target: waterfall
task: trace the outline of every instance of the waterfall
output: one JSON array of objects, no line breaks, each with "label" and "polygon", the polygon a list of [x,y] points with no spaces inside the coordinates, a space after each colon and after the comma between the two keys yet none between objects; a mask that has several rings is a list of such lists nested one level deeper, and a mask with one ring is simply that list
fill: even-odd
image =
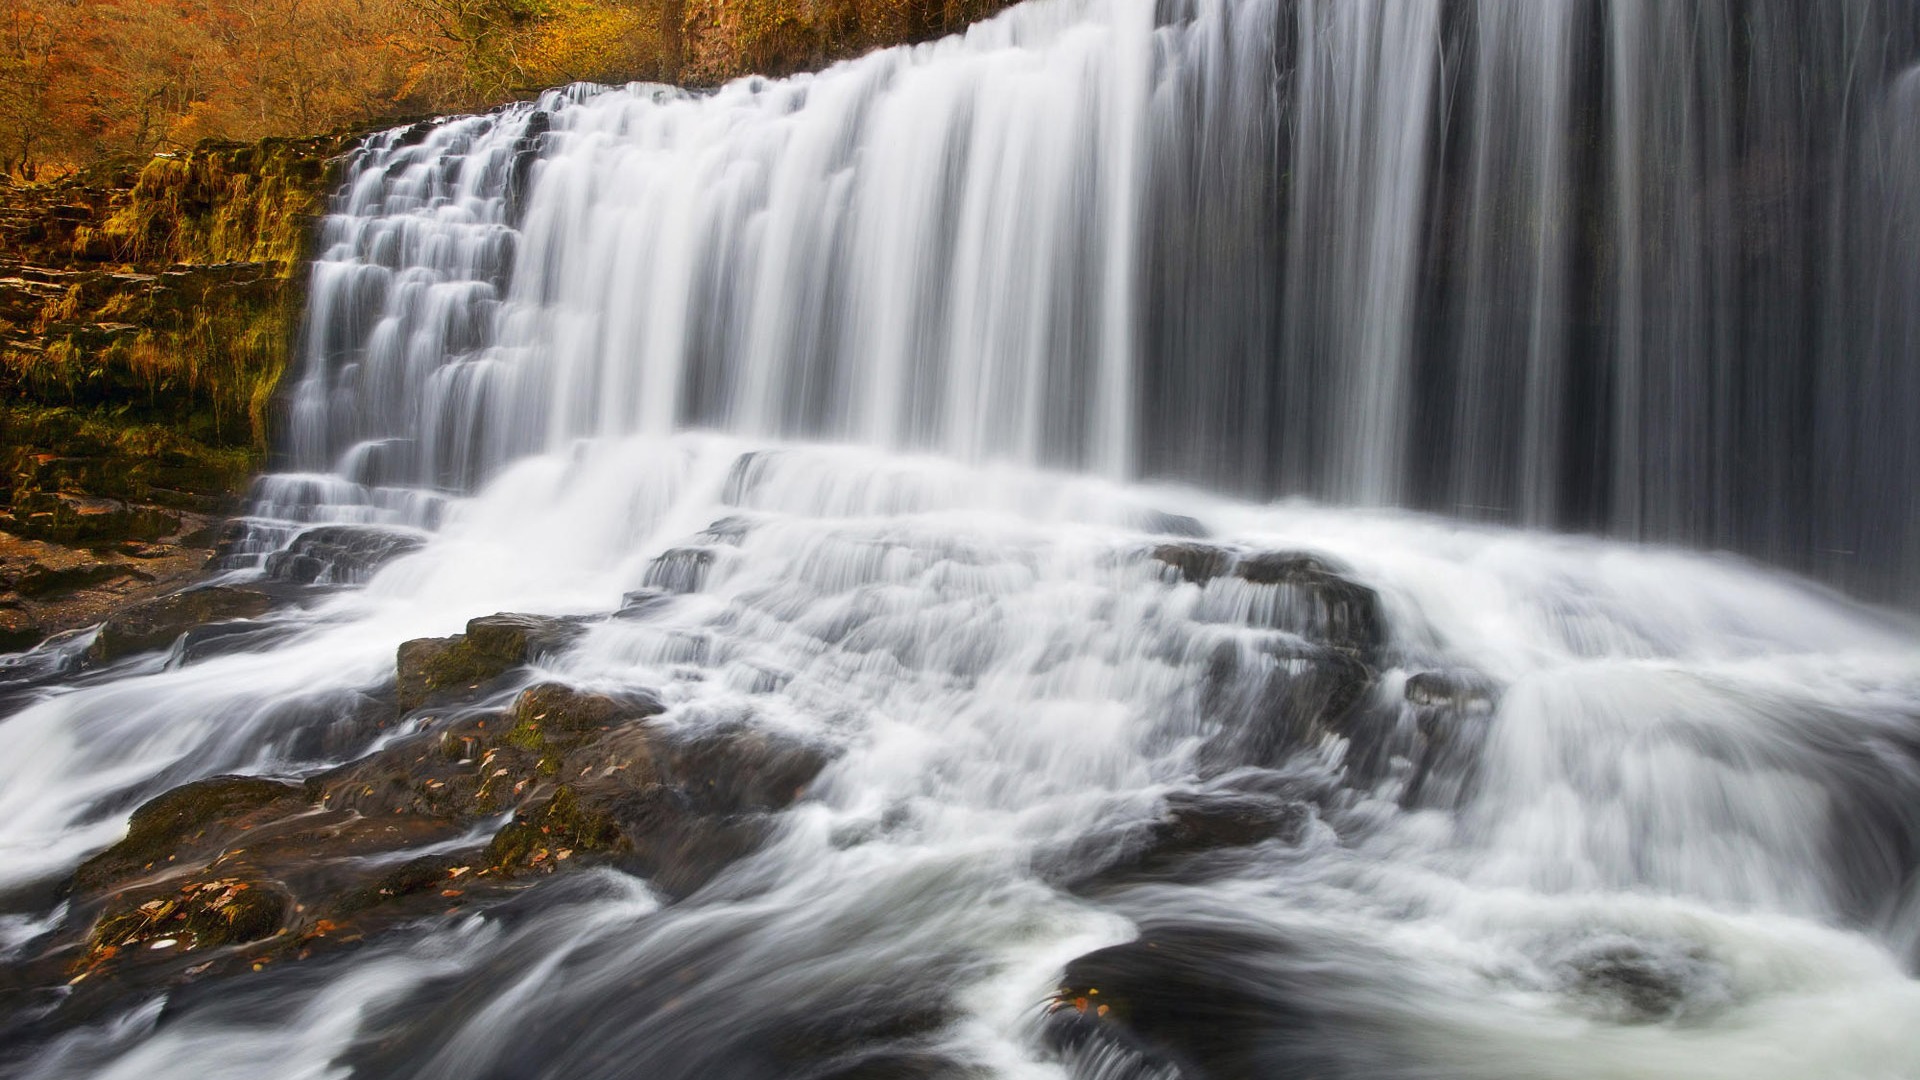
[{"label": "waterfall", "polygon": [[1914,522],[1911,319],[1896,290],[1920,265],[1908,220],[1920,170],[1900,149],[1914,121],[1906,67],[1920,61],[1920,19],[1900,4],[1476,2],[1199,2],[1158,8],[1024,9],[951,39],[780,82],[742,81],[705,96],[659,88],[571,89],[498,113],[370,139],[326,228],[293,426],[295,467],[364,483],[467,490],[518,456],[589,438],[695,426],[1195,483],[1256,496],[1295,495],[1738,550],[1882,596],[1912,599],[1920,533]]},{"label": "waterfall", "polygon": [[[1920,5],[1873,0],[1035,0],[954,36],[783,80],[745,79],[711,91],[570,86],[521,104],[373,135],[352,156],[321,237],[278,456],[227,543],[219,581],[280,599],[272,613],[89,668],[86,633],[0,663],[0,966],[0,1073],[38,1080],[233,1077],[921,1080],[1460,1080],[1920,1080],[1920,626],[1906,613],[1920,591]],[[342,926],[302,907],[278,936],[199,954],[172,938],[87,943],[100,902],[78,876],[155,796],[229,772],[295,780],[225,836],[206,873],[331,903],[339,881],[365,882]],[[726,865],[688,885],[664,856],[562,849],[555,784],[670,830],[716,794],[694,784],[664,810],[623,787],[726,739],[803,748],[818,771],[716,826]],[[506,611],[555,635],[511,665],[410,700],[395,655]],[[570,734],[604,759],[548,738],[521,705],[550,682],[647,715]],[[491,837],[537,833],[539,868],[477,872]],[[512,798],[435,818],[448,791],[505,777]],[[200,871],[154,858],[128,896]],[[773,782],[746,766],[705,777],[709,788]],[[312,861],[268,881],[291,836]]]}]

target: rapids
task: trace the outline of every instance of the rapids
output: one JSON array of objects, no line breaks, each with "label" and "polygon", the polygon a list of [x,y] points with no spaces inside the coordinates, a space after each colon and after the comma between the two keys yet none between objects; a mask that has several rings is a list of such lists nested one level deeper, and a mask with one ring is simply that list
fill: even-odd
[{"label": "rapids", "polygon": [[[319,525],[403,538],[363,565],[340,561],[234,644],[75,669],[85,635],[0,663],[0,960],[14,963],[64,925],[60,883],[155,794],[221,772],[304,777],[406,734],[367,723],[402,644],[502,610],[582,617],[584,633],[522,674],[602,691],[646,690],[680,731],[747,723],[832,748],[832,762],[762,847],[684,900],[610,867],[542,878],[497,907],[388,932],[357,949],[138,996],[73,1026],[7,1020],[0,1070],[24,1078],[1127,1078],[1169,1075],[1182,1061],[1062,1029],[1048,996],[1094,958],[1123,970],[1152,947],[1155,989],[1205,1018],[1200,1077],[1920,1079],[1920,625],[1755,556],[1891,601],[1915,595],[1913,312],[1920,198],[1920,25],[1904,6],[1535,1],[1038,2],[947,39],[780,82],[748,80],[711,92],[573,87],[519,107],[375,136],[357,154],[323,235],[285,448],[227,549],[227,581],[285,577],[273,558]],[[1155,551],[1197,541],[1238,551],[1308,553],[1379,600],[1358,726],[1223,763],[1221,732],[1299,671],[1273,653],[1314,636],[1269,584],[1174,574]],[[1233,791],[1287,800],[1302,815],[1289,837],[1206,853],[1169,874],[1101,876],[1130,834],[1182,798]],[[1751,202],[1764,182],[1829,170],[1787,205]],[[663,556],[701,549],[698,573],[660,589]],[[1754,232],[1801,260],[1754,261]],[[1437,707],[1418,678],[1469,687]]]}]

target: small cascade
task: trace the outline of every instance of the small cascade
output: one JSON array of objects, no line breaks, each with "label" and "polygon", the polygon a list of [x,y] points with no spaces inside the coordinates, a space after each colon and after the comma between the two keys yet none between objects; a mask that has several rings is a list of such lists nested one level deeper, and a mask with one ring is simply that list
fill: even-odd
[{"label": "small cascade", "polygon": [[377,134],[357,150],[323,232],[280,461],[228,538],[222,579],[0,664],[0,1073],[34,1080],[282,1077],[459,1080],[1213,1080],[1252,1076],[1330,1080],[1920,1080],[1920,625],[1920,497],[1920,7],[1888,0],[1037,0],[949,39],[711,91],[574,86],[510,108]]}]

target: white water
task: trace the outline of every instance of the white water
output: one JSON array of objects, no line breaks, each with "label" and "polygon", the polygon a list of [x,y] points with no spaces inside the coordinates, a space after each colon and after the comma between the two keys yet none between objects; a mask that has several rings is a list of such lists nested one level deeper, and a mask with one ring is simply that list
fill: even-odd
[{"label": "white water", "polygon": [[[716,556],[698,590],[594,626],[537,673],[597,689],[645,687],[687,728],[744,721],[796,732],[842,751],[770,844],[694,899],[662,907],[641,882],[609,870],[552,879],[514,913],[408,930],[320,968],[288,968],[126,1013],[35,1047],[22,1076],[740,1077],[781,1075],[762,1045],[804,1018],[839,1026],[908,998],[946,1006],[933,1051],[1000,1077],[1062,1076],[1038,1032],[1040,1005],[1072,958],[1165,923],[1251,930],[1284,945],[1265,972],[1314,1018],[1311,1045],[1341,1078],[1920,1078],[1920,633],[1911,622],[1739,559],[1297,502],[1261,504],[1142,482],[1140,233],[1165,225],[1141,215],[1167,94],[1206,86],[1243,108],[1262,55],[1274,8],[1206,5],[1180,32],[1150,26],[1146,4],[1028,6],[958,39],[779,84],[739,83],[705,99],[646,89],[545,101],[552,126],[518,193],[508,179],[533,111],[448,122],[414,145],[375,140],[326,234],[289,473],[262,482],[253,543],[279,545],[313,521],[418,529],[428,542],[366,583],[277,616],[297,633],[265,650],[181,663],[152,658],[42,695],[0,723],[0,894],[57,877],[120,835],[132,804],[190,778],[232,771],[295,774],[365,751],[364,695],[390,677],[395,646],[497,611],[612,614],[666,550],[700,543]],[[1342,494],[1371,503],[1407,498],[1415,281],[1399,247],[1417,227],[1431,98],[1388,93],[1438,78],[1441,5],[1312,2],[1297,13],[1320,47],[1303,52],[1302,160],[1294,212],[1348,216],[1289,257],[1325,276],[1292,287],[1341,317],[1285,331],[1352,358],[1326,393],[1355,433],[1326,460]],[[1305,837],[1221,857],[1210,875],[1078,895],[1060,884],[1125,826],[1156,818],[1168,793],[1228,783],[1203,753],[1223,648],[1264,679],[1275,590],[1227,578],[1196,587],[1147,556],[1181,514],[1228,547],[1317,554],[1379,593],[1387,626],[1363,740],[1325,735],[1253,777],[1315,804]],[[1467,341],[1526,341],[1527,400],[1558,394],[1554,258],[1515,265],[1495,235],[1473,288],[1538,296],[1526,320],[1465,323]],[[1515,190],[1549,193],[1570,165],[1548,144],[1565,102],[1531,101],[1512,155],[1482,146],[1469,199],[1488,216]],[[1430,670],[1474,670],[1500,687],[1492,712],[1459,718],[1454,769],[1418,730],[1405,679]],[[1546,52],[1486,50],[1478,63],[1514,79],[1570,77],[1568,6],[1509,11]],[[1671,1013],[1651,1022],[1577,973],[1625,950],[1675,990]],[[28,945],[47,911],[0,921],[0,950]],[[701,534],[735,516],[751,526],[735,547]],[[1528,473],[1527,498],[1552,502],[1551,479]]]},{"label": "white water", "polygon": [[[117,835],[120,817],[77,825],[103,790],[238,768],[288,770],[265,703],[303,701],[302,724],[325,726],[325,703],[379,680],[398,642],[492,610],[609,611],[643,579],[648,559],[744,512],[755,527],[716,563],[702,589],[639,618],[603,622],[542,672],[592,687],[641,686],[663,693],[676,724],[740,719],[809,733],[847,749],[771,847],[694,903],[659,914],[616,898],[545,911],[518,929],[522,956],[583,955],[564,975],[532,969],[515,1036],[541,1048],[551,1075],[618,1075],[542,1033],[577,1021],[620,1025],[618,1059],[657,1075],[691,1075],[736,1051],[722,1016],[770,998],[800,1001],[923,966],[962,965],[949,986],[963,1006],[947,1050],[1006,1075],[1047,1074],[1029,1031],[1058,964],[1147,920],[1222,921],[1271,929],[1326,969],[1308,991],[1330,1014],[1326,1039],[1377,1045],[1391,1075],[1555,1077],[1911,1077],[1920,1058],[1912,885],[1874,877],[1873,845],[1911,842],[1920,775],[1909,747],[1920,688],[1911,628],[1746,564],[1685,554],[1305,506],[1258,507],[1086,479],[877,456],[855,448],[791,447],[761,461],[760,483],[731,502],[721,497],[741,444],[703,436],[597,442],[519,463],[475,499],[456,501],[432,544],[316,612],[316,627],[290,645],[64,693],[1,724],[9,880],[73,861]],[[1276,635],[1242,626],[1255,586],[1175,583],[1143,555],[1152,535],[1129,525],[1155,510],[1192,514],[1224,541],[1326,554],[1381,591],[1393,628],[1383,702],[1409,671],[1469,666],[1505,685],[1483,754],[1484,783],[1463,804],[1400,808],[1404,764],[1329,802],[1302,848],[1262,847],[1222,881],[1137,888],[1095,905],[1045,884],[1064,844],[1153,815],[1159,794],[1198,783],[1196,741],[1210,721],[1193,711],[1215,643]],[[122,1075],[196,1075],[229,1067],[312,1070],[382,1026],[325,1002],[415,970],[394,957],[424,949],[484,1002],[510,992],[488,960],[506,946],[453,929],[355,961],[316,986],[288,988],[271,1021],[210,1018],[63,1043],[29,1075]],[[1564,984],[1567,958],[1620,941],[1655,950],[1687,970],[1685,1010],[1668,1023],[1626,1024]],[[753,947],[692,991],[716,1014],[694,1031],[620,1002],[630,971],[717,934]],[[406,1075],[475,1076],[500,1055],[487,1014],[421,1003],[415,972],[390,991],[414,1001]],[[1310,748],[1288,770],[1340,784],[1339,741]],[[329,1019],[295,1045],[272,1035],[298,1008]]]}]

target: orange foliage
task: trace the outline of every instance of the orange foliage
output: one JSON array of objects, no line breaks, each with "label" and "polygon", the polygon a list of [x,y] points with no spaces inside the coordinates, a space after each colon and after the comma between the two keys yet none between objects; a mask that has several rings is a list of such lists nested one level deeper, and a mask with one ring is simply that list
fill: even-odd
[{"label": "orange foliage", "polygon": [[322,132],[377,119],[483,106],[560,82],[664,75],[674,24],[667,0],[0,0],[0,171],[30,178],[49,169],[60,171],[110,155],[178,148],[206,138],[243,139]]},{"label": "orange foliage", "polygon": [[872,48],[946,33],[1005,4],[1008,0],[0,0],[0,172],[31,179],[41,172],[63,172],[105,157],[181,148],[206,138],[253,140],[274,135],[308,135],[450,111],[478,109],[572,81],[620,82],[635,79],[711,83],[752,71],[778,74]]}]

